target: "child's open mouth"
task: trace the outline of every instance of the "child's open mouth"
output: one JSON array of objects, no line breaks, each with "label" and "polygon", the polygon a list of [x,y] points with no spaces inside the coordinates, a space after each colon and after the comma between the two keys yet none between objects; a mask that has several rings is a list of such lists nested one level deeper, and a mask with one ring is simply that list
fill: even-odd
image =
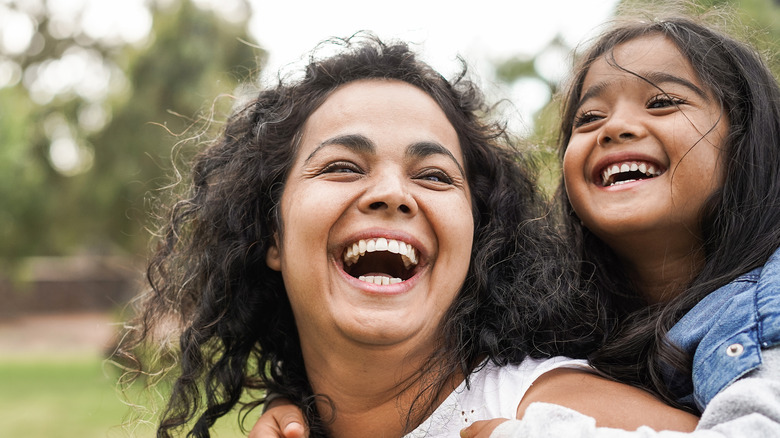
[{"label": "child's open mouth", "polygon": [[613,163],[604,168],[600,173],[602,186],[606,187],[623,184],[640,180],[650,179],[659,176],[666,171],[659,165],[642,161],[627,161],[625,162]]},{"label": "child's open mouth", "polygon": [[350,275],[362,281],[379,285],[386,285],[400,283],[412,277],[418,264],[418,252],[412,245],[399,240],[383,238],[373,238],[371,239],[362,239],[346,247],[343,256],[344,271]]}]

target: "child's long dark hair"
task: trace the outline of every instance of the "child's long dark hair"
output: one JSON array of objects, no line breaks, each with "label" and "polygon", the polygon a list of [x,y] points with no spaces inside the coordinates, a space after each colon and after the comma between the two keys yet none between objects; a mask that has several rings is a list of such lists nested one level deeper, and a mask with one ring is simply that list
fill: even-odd
[{"label": "child's long dark hair", "polygon": [[615,253],[580,223],[563,190],[561,196],[570,236],[581,253],[581,277],[585,285],[592,288],[610,311],[612,329],[604,346],[589,358],[596,367],[613,377],[636,384],[657,393],[669,402],[673,401],[660,374],[661,364],[671,365],[679,371],[690,373],[690,358],[663,340],[670,328],[690,309],[708,294],[746,272],[763,265],[780,244],[780,91],[777,81],[759,55],[752,47],[687,18],[672,18],[667,20],[639,21],[620,24],[605,33],[580,59],[565,96],[560,143],[562,155],[572,134],[572,125],[585,76],[591,64],[603,55],[608,55],[617,45],[648,35],[662,35],[672,41],[691,63],[701,82],[722,106],[729,122],[729,133],[724,143],[724,185],[711,196],[701,212],[701,225],[705,262],[701,271],[678,297],[666,303],[650,306],[640,295],[636,287],[626,275]]}]

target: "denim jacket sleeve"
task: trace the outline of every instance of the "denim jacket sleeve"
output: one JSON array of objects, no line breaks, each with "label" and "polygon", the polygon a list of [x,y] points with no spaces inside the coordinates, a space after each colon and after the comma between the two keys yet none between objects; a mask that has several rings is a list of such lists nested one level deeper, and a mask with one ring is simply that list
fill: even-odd
[{"label": "denim jacket sleeve", "polygon": [[683,403],[694,404],[702,412],[712,398],[729,385],[761,365],[763,350],[780,344],[780,249],[770,257],[765,265],[741,276],[710,294],[682,318],[669,332],[668,339],[693,356],[693,366],[692,381],[677,376],[669,381],[670,387]]}]

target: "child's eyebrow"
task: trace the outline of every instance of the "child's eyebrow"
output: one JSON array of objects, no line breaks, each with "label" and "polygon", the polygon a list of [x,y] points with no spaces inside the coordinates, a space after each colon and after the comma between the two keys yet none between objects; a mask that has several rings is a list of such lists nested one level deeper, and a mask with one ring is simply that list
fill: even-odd
[{"label": "child's eyebrow", "polygon": [[692,82],[684,78],[664,72],[658,71],[654,71],[639,76],[652,85],[660,88],[660,85],[666,83],[674,83],[680,85],[689,89],[704,99],[709,100],[709,97],[705,91]]},{"label": "child's eyebrow", "polygon": [[[660,86],[666,83],[672,83],[677,84],[689,89],[695,93],[700,97],[709,101],[710,98],[701,87],[686,79],[669,73],[658,71],[652,71],[645,73],[640,73],[628,72],[634,75],[637,79],[645,82],[659,89],[659,91],[664,91]],[[614,81],[604,81],[596,84],[587,89],[578,102],[576,108],[578,109],[588,100],[603,94],[609,87],[614,85]]]},{"label": "child's eyebrow", "polygon": [[602,81],[588,88],[579,100],[576,105],[576,109],[578,109],[588,100],[598,96],[604,93],[604,91],[612,85],[612,82],[608,81]]}]

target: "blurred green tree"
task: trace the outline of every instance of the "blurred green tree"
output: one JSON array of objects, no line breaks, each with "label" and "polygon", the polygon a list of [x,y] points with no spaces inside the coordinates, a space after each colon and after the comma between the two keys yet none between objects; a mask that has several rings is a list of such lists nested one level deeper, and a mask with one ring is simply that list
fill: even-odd
[{"label": "blurred green tree", "polygon": [[11,2],[0,6],[0,23],[4,13],[33,30],[24,51],[0,43],[0,242],[0,269],[11,268],[18,259],[31,255],[67,255],[75,252],[144,254],[149,235],[142,230],[146,221],[145,195],[169,181],[173,145],[194,130],[202,134],[213,114],[219,120],[232,107],[233,99],[216,97],[233,92],[239,83],[251,78],[261,67],[266,52],[247,43],[246,21],[231,22],[210,11],[199,9],[189,0],[152,3],[148,12],[153,21],[147,37],[132,44],[115,38],[92,38],[83,29],[66,27],[53,4],[38,2]]}]

